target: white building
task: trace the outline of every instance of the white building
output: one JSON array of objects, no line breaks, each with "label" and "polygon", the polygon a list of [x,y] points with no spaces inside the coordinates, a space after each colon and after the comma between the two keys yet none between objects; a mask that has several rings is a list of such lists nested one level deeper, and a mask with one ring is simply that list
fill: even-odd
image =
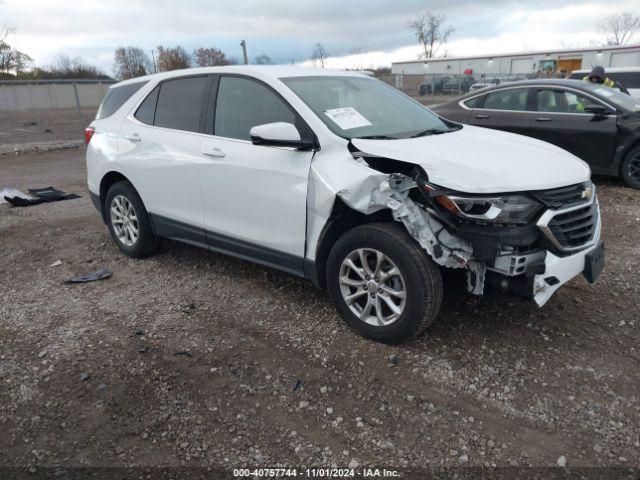
[{"label": "white building", "polygon": [[392,63],[392,74],[472,75],[477,78],[484,76],[491,77],[524,76],[542,71],[564,71],[569,72],[581,69],[589,69],[597,65],[605,67],[640,67],[640,44],[631,46],[618,46],[582,49],[556,50],[523,53],[450,58],[441,58],[425,60],[404,61]]}]

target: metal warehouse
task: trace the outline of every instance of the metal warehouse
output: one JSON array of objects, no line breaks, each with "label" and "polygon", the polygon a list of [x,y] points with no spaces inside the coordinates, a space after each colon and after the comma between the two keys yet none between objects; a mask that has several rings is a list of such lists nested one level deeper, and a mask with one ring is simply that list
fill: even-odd
[{"label": "metal warehouse", "polygon": [[596,65],[607,67],[640,67],[640,44],[630,46],[617,46],[583,49],[557,50],[471,57],[443,58],[396,62],[392,64],[392,74],[417,75],[464,75],[505,77],[512,76],[523,76],[544,72],[554,72],[569,73],[574,70],[589,69]]}]

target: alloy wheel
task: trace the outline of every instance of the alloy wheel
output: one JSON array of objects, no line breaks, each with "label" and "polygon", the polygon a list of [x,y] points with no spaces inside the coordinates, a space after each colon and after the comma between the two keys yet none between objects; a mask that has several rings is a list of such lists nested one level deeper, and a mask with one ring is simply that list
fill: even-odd
[{"label": "alloy wheel", "polygon": [[139,234],[139,227],[137,215],[131,202],[124,195],[117,195],[112,200],[110,208],[110,216],[112,226],[118,240],[125,246],[132,246],[137,242]]},{"label": "alloy wheel", "polygon": [[404,279],[400,271],[394,262],[380,251],[369,248],[361,248],[353,251],[345,257],[340,267],[339,278],[340,291],[345,302],[353,314],[362,321],[370,325],[381,327],[390,325],[399,319],[405,309],[407,293]]},{"label": "alloy wheel", "polygon": [[628,168],[629,177],[635,181],[640,183],[640,153],[638,153],[633,157],[632,157],[629,163]]}]

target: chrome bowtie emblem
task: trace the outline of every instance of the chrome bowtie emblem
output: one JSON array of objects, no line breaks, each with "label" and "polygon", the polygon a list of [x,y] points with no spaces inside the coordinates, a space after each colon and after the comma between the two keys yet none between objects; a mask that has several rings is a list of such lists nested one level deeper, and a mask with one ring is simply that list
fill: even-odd
[{"label": "chrome bowtie emblem", "polygon": [[591,199],[591,198],[593,194],[593,189],[590,185],[589,187],[586,187],[582,192],[581,197],[584,199]]}]

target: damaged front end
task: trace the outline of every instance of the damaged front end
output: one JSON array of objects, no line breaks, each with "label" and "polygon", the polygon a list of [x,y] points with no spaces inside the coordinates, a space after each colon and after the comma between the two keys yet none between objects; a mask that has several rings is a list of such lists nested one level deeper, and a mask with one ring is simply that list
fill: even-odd
[{"label": "damaged front end", "polygon": [[[549,190],[489,195],[464,194],[431,184],[422,168],[415,165],[402,169],[404,173],[390,173],[389,167],[379,168],[386,160],[351,149],[354,160],[360,173],[369,172],[361,182],[356,181],[336,191],[335,195],[351,208],[366,215],[385,209],[390,211],[395,221],[400,222],[436,263],[444,267],[466,270],[468,292],[482,296],[487,286],[534,299],[539,306],[543,306],[557,289],[576,275],[584,272],[590,281],[594,281],[602,266],[602,258],[592,258],[596,253],[601,257],[599,210],[594,187],[590,182]],[[587,275],[586,270],[593,270],[592,275]]]}]

